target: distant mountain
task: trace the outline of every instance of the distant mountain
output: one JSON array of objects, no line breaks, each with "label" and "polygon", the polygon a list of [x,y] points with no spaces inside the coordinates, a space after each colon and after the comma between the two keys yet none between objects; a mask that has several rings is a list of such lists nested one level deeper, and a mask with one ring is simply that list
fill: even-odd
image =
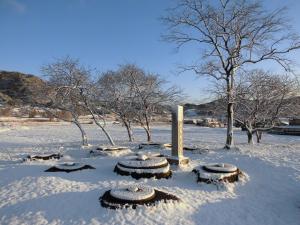
[{"label": "distant mountain", "polygon": [[219,100],[214,100],[214,101],[202,104],[192,104],[188,103],[184,105],[184,110],[186,114],[190,114],[193,115],[197,114],[198,116],[217,117],[224,115],[224,113],[220,108],[221,101]]},{"label": "distant mountain", "polygon": [[[196,105],[198,104],[185,104],[184,107],[185,115],[193,117],[196,116],[215,117],[220,118],[224,116],[226,116],[226,103],[225,103],[221,100],[214,100],[214,101],[202,104]],[[299,117],[300,115],[300,96],[295,96],[297,97],[291,97],[287,99],[284,100],[284,104],[287,105],[287,104],[292,105],[297,107],[291,107],[292,111],[287,109],[281,113],[281,117]]]},{"label": "distant mountain", "polygon": [[0,101],[5,102],[12,105],[16,105],[29,104],[36,97],[36,93],[35,92],[38,88],[43,86],[46,83],[44,81],[36,76],[29,74],[27,74],[16,72],[0,71]]}]

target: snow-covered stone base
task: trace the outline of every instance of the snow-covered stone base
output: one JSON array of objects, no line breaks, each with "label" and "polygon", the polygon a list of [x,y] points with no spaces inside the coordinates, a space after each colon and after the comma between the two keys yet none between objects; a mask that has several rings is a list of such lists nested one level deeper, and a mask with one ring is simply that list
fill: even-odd
[{"label": "snow-covered stone base", "polygon": [[143,143],[139,144],[139,147],[137,148],[142,149],[170,149],[172,145],[169,143],[160,143],[148,142],[150,143],[146,142],[148,143]]},{"label": "snow-covered stone base", "polygon": [[174,156],[169,156],[168,155],[167,160],[171,165],[185,165],[189,164],[189,158],[187,157],[182,156],[178,157]]},{"label": "snow-covered stone base", "polygon": [[51,153],[47,154],[43,154],[33,155],[29,155],[23,160],[25,161],[29,160],[30,161],[39,161],[48,160],[55,159],[59,159],[64,156],[63,155],[59,153]]},{"label": "snow-covered stone base", "polygon": [[172,173],[170,170],[170,166],[166,158],[162,157],[149,157],[146,155],[139,155],[126,160],[120,161],[115,167],[114,172],[115,172],[121,175],[131,176],[136,179],[145,178],[149,178],[154,177],[158,179],[163,178],[167,178],[171,177]]},{"label": "snow-covered stone base", "polygon": [[82,163],[71,162],[67,162],[65,163],[59,164],[49,168],[50,169],[45,170],[45,172],[67,172],[67,173],[81,170],[90,169],[95,169],[95,168],[89,165],[82,164]]},{"label": "snow-covered stone base", "polygon": [[103,196],[99,199],[102,206],[104,207],[113,209],[126,208],[130,207],[134,209],[139,205],[145,205],[147,206],[154,205],[161,201],[166,202],[169,200],[178,201],[180,199],[175,196],[152,188],[139,185],[132,185],[124,188],[114,189],[105,192]]},{"label": "snow-covered stone base", "polygon": [[230,164],[225,164],[211,163],[213,164],[209,164],[197,167],[193,169],[193,172],[197,174],[198,178],[198,182],[212,183],[221,182],[228,182],[232,183],[238,181],[239,179],[239,175],[241,175],[242,174],[240,170],[235,166]]},{"label": "snow-covered stone base", "polygon": [[129,148],[120,146],[102,146],[100,147],[99,147],[95,150],[91,150],[90,153],[93,156],[98,156],[96,155],[105,156],[119,156],[126,155],[132,153],[132,152]]},{"label": "snow-covered stone base", "polygon": [[149,152],[142,151],[140,151],[135,154],[136,156],[145,155],[148,157],[164,157],[164,155],[163,155],[159,152],[155,152],[147,151]]}]

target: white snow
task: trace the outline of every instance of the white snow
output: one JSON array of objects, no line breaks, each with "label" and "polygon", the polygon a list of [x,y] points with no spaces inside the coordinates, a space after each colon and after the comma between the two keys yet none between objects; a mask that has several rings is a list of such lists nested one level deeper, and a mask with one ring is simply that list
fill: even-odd
[{"label": "white snow", "polygon": [[[17,127],[0,133],[0,224],[50,224],[54,225],[63,224],[177,224],[240,225],[299,225],[300,217],[300,137],[279,135],[264,134],[262,143],[251,146],[247,145],[247,137],[245,133],[235,130],[235,144],[238,150],[227,151],[222,149],[224,145],[226,130],[221,128],[207,128],[185,125],[184,132],[184,145],[192,145],[206,150],[200,154],[186,151],[184,155],[190,158],[190,165],[181,168],[171,167],[174,175],[169,179],[144,179],[136,180],[128,176],[120,176],[113,172],[114,167],[118,161],[126,160],[125,156],[115,157],[103,156],[91,157],[88,149],[81,149],[80,133],[75,126],[65,124],[56,126],[47,125],[35,126],[28,125],[26,130]],[[149,186],[175,195],[180,198],[181,202],[160,203],[153,207],[140,206],[135,210],[131,209],[113,210],[100,207],[99,198],[108,190],[135,184]],[[222,186],[210,184],[197,183],[195,174],[190,171],[197,166],[217,162],[234,164],[248,175],[239,182]],[[134,149],[146,139],[142,128],[134,128],[135,143],[128,143],[125,129],[119,125],[113,125],[109,124],[107,128],[111,133],[118,145]],[[96,170],[84,170],[72,173],[47,173],[43,170],[66,160],[92,165]],[[93,125],[84,125],[88,135],[90,143],[94,146],[105,145],[109,144],[100,130]],[[41,154],[50,152],[65,154],[61,160],[20,162],[26,155]],[[153,140],[163,143],[171,140],[170,126],[154,126],[153,131]],[[155,149],[154,152],[159,152],[169,155],[171,151]],[[13,157],[11,161],[8,153]]]}]

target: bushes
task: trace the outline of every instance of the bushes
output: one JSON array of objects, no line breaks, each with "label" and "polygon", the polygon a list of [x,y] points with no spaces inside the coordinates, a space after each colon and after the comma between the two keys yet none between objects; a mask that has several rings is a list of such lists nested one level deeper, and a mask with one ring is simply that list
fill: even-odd
[{"label": "bushes", "polygon": [[12,113],[13,111],[11,107],[8,107],[0,109],[0,116],[7,117],[8,117],[12,116]]},{"label": "bushes", "polygon": [[34,109],[31,109],[28,114],[29,119],[30,118],[34,118],[39,114],[38,110]]},{"label": "bushes", "polygon": [[66,111],[59,111],[57,112],[56,113],[57,117],[60,119],[70,121],[72,120],[72,114],[70,112]]}]

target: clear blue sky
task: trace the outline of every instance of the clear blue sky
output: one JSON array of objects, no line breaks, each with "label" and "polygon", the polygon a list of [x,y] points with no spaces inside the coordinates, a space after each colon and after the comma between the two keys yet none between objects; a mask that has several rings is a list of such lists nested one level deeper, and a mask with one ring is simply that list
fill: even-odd
[{"label": "clear blue sky", "polygon": [[[207,79],[199,79],[190,73],[182,75],[174,75],[177,65],[191,62],[197,59],[200,54],[195,47],[185,48],[176,53],[172,44],[162,42],[160,36],[164,31],[164,27],[159,20],[160,16],[164,15],[165,9],[173,4],[175,0],[0,0],[0,70],[18,71],[38,75],[40,74],[40,67],[44,64],[52,62],[55,58],[59,58],[68,55],[79,59],[85,64],[96,68],[101,71],[109,69],[115,69],[119,64],[130,63],[136,63],[147,71],[159,73],[173,84],[181,86],[193,101],[202,101],[208,98],[207,91],[209,84]],[[265,0],[265,4],[270,7],[274,7],[286,5],[291,9],[289,15],[296,31],[300,32],[300,0]],[[293,57],[300,62],[300,54],[296,53]]]}]

